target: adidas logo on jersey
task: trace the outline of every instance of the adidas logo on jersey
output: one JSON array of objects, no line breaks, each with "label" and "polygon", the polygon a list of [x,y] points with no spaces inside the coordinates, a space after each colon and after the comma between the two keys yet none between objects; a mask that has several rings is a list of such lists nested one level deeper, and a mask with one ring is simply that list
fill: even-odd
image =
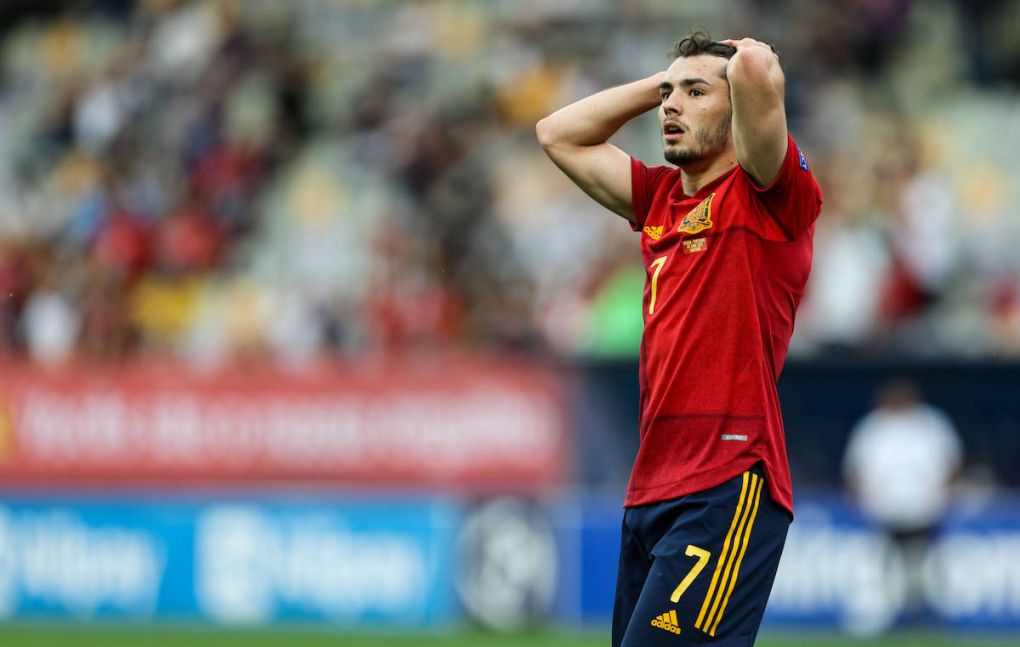
[{"label": "adidas logo on jersey", "polygon": [[668,631],[674,634],[680,634],[681,630],[678,624],[677,615],[675,609],[651,619],[651,626]]},{"label": "adidas logo on jersey", "polygon": [[645,226],[643,230],[645,234],[654,240],[659,240],[662,235],[664,227],[662,226]]}]

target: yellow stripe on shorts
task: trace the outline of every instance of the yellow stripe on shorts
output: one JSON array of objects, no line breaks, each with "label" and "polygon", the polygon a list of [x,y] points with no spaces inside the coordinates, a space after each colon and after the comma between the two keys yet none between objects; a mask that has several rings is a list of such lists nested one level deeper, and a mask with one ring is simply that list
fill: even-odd
[{"label": "yellow stripe on shorts", "polygon": [[717,562],[709,588],[694,627],[705,632],[704,625],[705,616],[711,601],[715,594],[721,572],[727,559],[728,552],[743,509],[747,493],[749,476],[755,476],[746,471],[743,475],[741,492],[733,519],[725,539],[722,551]]},{"label": "yellow stripe on shorts", "polygon": [[752,505],[750,516],[748,520],[735,566],[734,566],[732,578],[721,606],[715,622],[708,633],[714,637],[735,586],[741,564],[749,542],[749,539],[759,506],[761,490],[764,483],[764,479],[759,478]]},{"label": "yellow stripe on shorts", "polygon": [[765,481],[754,473],[746,472],[743,477],[741,494],[728,532],[707,594],[694,627],[714,637],[734,588],[756,516],[762,487]]}]

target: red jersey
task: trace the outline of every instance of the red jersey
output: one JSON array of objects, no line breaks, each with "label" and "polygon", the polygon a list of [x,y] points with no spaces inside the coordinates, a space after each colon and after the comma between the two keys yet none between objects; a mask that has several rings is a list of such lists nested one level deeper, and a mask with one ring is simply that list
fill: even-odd
[{"label": "red jersey", "polygon": [[794,324],[794,318],[811,266],[814,223],[821,209],[821,191],[793,139],[788,136],[788,150],[777,177],[769,187],[759,188],[739,166],[706,185],[694,196],[684,195],[679,168],[646,166],[635,158],[631,162],[635,230],[640,231],[642,254],[648,277],[644,291],[644,329],[640,354],[640,443],[624,506],[634,506],[673,498],[719,485],[763,461],[772,498],[792,513],[792,489],[776,382],[784,363]]}]

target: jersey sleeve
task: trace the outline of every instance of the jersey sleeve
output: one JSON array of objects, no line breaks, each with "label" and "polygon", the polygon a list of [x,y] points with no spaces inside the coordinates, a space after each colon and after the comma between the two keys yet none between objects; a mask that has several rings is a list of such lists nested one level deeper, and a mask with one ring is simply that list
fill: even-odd
[{"label": "jersey sleeve", "polygon": [[748,180],[765,216],[763,224],[768,238],[791,241],[817,220],[821,210],[822,198],[821,191],[803,154],[792,137],[788,133],[788,145],[786,154],[778,175],[769,186],[763,188],[758,186],[747,176]]},{"label": "jersey sleeve", "polygon": [[670,168],[662,166],[648,168],[642,161],[631,157],[632,206],[634,211],[635,219],[631,226],[636,232],[642,230],[653,200],[656,191],[663,178],[668,174]]}]

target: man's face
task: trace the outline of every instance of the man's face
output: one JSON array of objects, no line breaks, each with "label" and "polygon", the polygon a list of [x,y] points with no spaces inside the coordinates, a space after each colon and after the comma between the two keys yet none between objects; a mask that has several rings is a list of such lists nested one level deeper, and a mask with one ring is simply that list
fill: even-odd
[{"label": "man's face", "polygon": [[667,70],[660,91],[662,101],[658,113],[663,138],[664,154],[667,161],[681,167],[691,166],[715,157],[731,145],[730,127],[732,114],[728,82],[722,77],[728,60],[719,56],[701,55],[676,59]]}]

